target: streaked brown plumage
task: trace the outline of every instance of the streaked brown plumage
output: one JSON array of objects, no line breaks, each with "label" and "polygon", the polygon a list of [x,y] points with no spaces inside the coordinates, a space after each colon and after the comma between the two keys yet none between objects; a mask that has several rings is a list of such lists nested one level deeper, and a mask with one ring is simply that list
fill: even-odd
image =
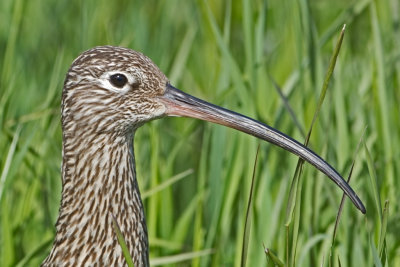
[{"label": "streaked brown plumage", "polygon": [[62,173],[62,197],[58,220],[56,224],[57,232],[50,255],[43,261],[43,266],[80,266],[84,265],[113,266],[122,266],[126,265],[123,255],[112,226],[112,220],[114,216],[120,228],[136,266],[149,266],[147,232],[144,212],[136,179],[133,141],[134,131],[145,122],[168,115],[194,117],[228,126],[261,138],[281,147],[301,157],[329,176],[338,186],[342,188],[360,210],[365,213],[365,208],[354,192],[334,169],[314,153],[290,138],[270,127],[240,115],[191,97],[171,86],[167,78],[152,61],[142,54],[129,49],[109,46],[95,47],[83,53],[74,61],[67,74],[64,86],[62,100],[63,156]]}]

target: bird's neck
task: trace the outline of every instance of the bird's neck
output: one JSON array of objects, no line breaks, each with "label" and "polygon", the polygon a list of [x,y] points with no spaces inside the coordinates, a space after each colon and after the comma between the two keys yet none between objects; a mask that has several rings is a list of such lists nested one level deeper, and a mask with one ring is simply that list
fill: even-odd
[{"label": "bird's neck", "polygon": [[105,134],[98,134],[90,136],[68,136],[64,134],[62,176],[62,197],[58,220],[56,225],[57,231],[52,250],[43,265],[59,264],[79,266],[98,262],[102,266],[120,266],[126,264],[113,225],[113,217],[118,224],[136,266],[148,266],[148,247],[147,232],[144,212],[136,179],[134,155],[133,150],[133,136],[112,136]]}]

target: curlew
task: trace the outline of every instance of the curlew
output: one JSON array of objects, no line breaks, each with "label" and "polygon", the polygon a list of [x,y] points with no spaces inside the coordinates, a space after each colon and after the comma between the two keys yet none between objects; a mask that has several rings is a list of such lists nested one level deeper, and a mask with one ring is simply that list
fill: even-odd
[{"label": "curlew", "polygon": [[88,50],[75,59],[67,73],[62,94],[62,130],[63,134],[62,161],[62,197],[56,227],[56,236],[50,253],[41,266],[124,266],[126,263],[112,225],[114,217],[120,228],[136,266],[149,266],[148,241],[145,215],[136,178],[133,139],[136,129],[146,122],[166,116],[185,116],[212,122],[236,129],[276,145],[300,157],[325,174],[342,189],[360,211],[365,213],[365,207],[352,189],[335,170],[319,156],[293,139],[269,126],[247,117],[193,97],[173,87],[167,78],[149,58],[138,52],[125,48],[109,46],[101,46]]}]

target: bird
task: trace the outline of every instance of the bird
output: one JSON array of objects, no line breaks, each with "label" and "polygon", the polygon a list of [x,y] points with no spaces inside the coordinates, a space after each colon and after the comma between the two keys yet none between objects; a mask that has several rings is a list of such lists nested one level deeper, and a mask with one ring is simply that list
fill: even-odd
[{"label": "bird", "polygon": [[267,141],[296,155],[308,162],[322,172],[340,187],[362,213],[367,211],[357,195],[335,169],[315,153],[292,138],[267,125],[245,116],[207,102],[185,93],[173,86],[169,80],[151,59],[139,52],[127,48],[112,46],[98,46],[81,53],[73,62],[66,75],[62,92],[61,111],[62,141],[62,192],[55,237],[50,253],[42,262],[42,266],[127,266],[126,262],[113,227],[115,221],[119,227],[135,266],[149,266],[149,246],[145,214],[136,177],[133,141],[136,130],[147,122],[167,116],[190,117],[226,126]]}]

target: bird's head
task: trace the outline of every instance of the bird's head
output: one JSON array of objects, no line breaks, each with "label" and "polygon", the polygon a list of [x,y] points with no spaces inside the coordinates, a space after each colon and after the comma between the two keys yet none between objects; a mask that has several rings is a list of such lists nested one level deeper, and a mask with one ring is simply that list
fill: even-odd
[{"label": "bird's head", "polygon": [[173,87],[169,82],[167,78],[151,60],[142,54],[126,48],[107,46],[93,48],[83,53],[74,61],[67,74],[64,86],[62,105],[62,121],[64,136],[82,134],[82,132],[105,133],[124,135],[133,131],[147,121],[165,116],[185,116],[213,122],[241,131],[274,144],[300,157],[314,166],[336,183],[349,197],[358,208],[365,214],[365,208],[359,198],[333,167],[312,151],[295,140],[269,126],[242,115],[209,103],[189,95]]},{"label": "bird's head", "polygon": [[162,96],[165,92],[168,79],[149,58],[138,52],[126,48],[107,46],[93,48],[81,54],[72,64],[65,79],[62,102],[62,112],[63,126],[67,127],[69,125],[90,131],[105,133],[110,132],[123,134],[136,128],[147,121],[163,116],[166,110],[165,105],[159,101],[158,97]]}]

